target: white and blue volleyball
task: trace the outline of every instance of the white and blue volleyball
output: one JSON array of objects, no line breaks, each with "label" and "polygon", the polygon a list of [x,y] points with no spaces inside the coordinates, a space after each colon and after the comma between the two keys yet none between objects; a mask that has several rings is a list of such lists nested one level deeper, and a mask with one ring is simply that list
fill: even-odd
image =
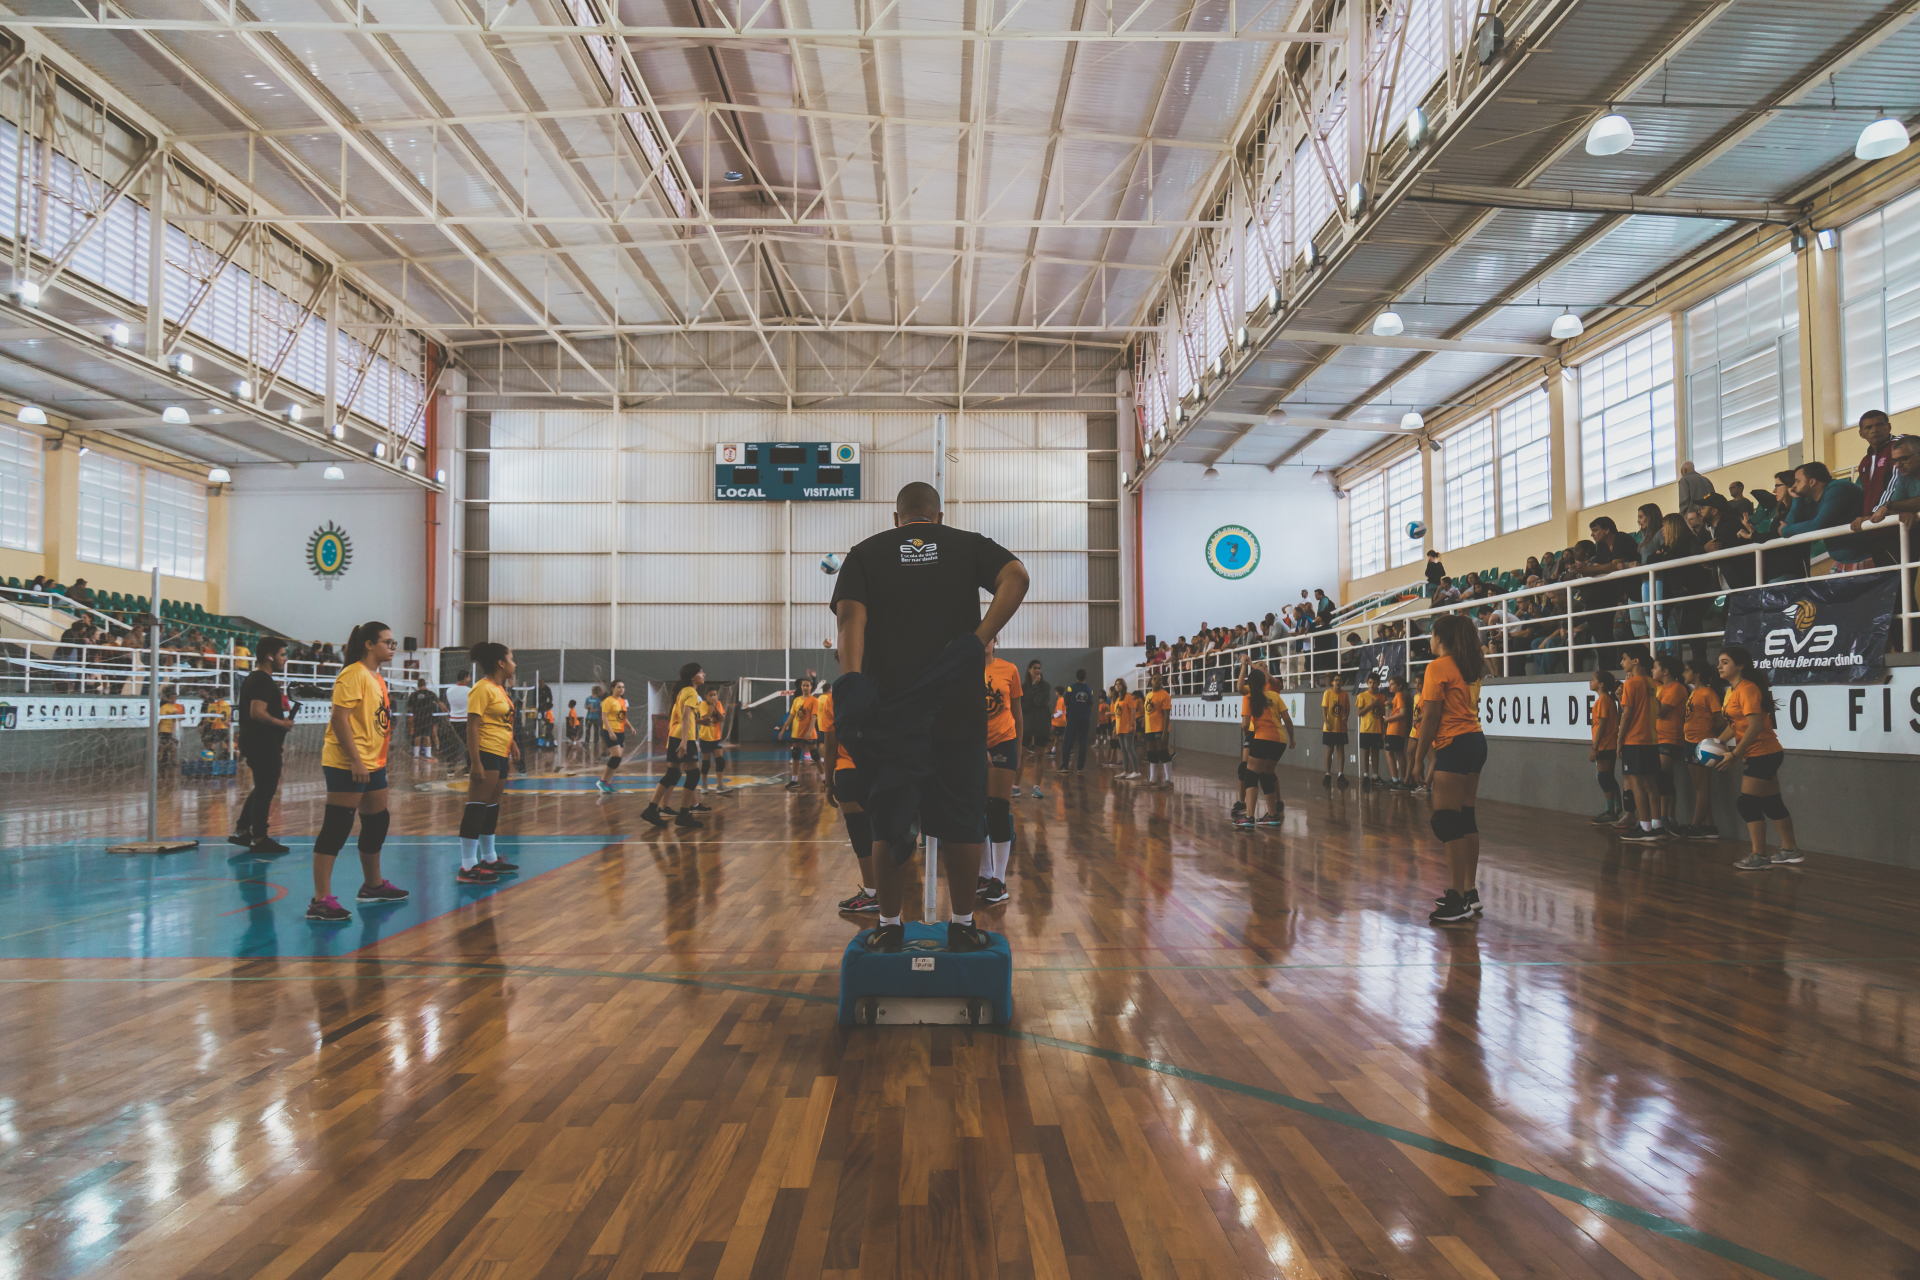
[{"label": "white and blue volleyball", "polygon": [[1694,762],[1707,767],[1717,767],[1730,753],[1730,749],[1722,740],[1714,738],[1706,738],[1697,743],[1693,754]]},{"label": "white and blue volleyball", "polygon": [[819,563],[821,571],[825,574],[830,576],[836,574],[841,567],[842,561],[840,555],[830,553],[822,557]]}]

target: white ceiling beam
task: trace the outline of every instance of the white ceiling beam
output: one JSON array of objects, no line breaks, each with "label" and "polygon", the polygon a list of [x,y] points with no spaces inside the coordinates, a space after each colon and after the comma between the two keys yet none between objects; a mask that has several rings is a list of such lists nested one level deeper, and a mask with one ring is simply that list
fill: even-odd
[{"label": "white ceiling beam", "polygon": [[1529,187],[1515,188],[1427,181],[1415,184],[1405,198],[1416,202],[1499,209],[1608,213],[1755,222],[1788,225],[1804,220],[1805,211],[1797,207],[1760,201],[1714,198],[1690,198],[1601,191]]},{"label": "white ceiling beam", "polygon": [[1068,230],[1107,229],[1155,230],[1224,227],[1225,222],[1203,219],[1018,219],[842,217],[811,216],[799,221],[784,216],[662,215],[439,214],[430,212],[384,216],[353,214],[264,215],[168,211],[169,221],[275,225],[376,227],[383,226],[429,226],[449,230],[485,227],[598,227],[649,226],[791,230],[798,228],[864,227],[898,229],[948,229],[981,230],[1038,228]]},{"label": "white ceiling beam", "polygon": [[[1272,336],[1271,342],[1292,342],[1320,346],[1386,348],[1440,353],[1445,352],[1504,355],[1527,357],[1552,357],[1560,351],[1556,345],[1485,340],[1455,339],[1409,335],[1388,336],[1312,330],[1285,329]],[[1257,368],[1261,360],[1256,360],[1252,367]]]},{"label": "white ceiling beam", "polygon": [[[1201,415],[1201,419],[1221,421],[1248,427],[1271,425],[1277,430],[1302,428],[1319,431],[1342,430],[1389,434],[1419,436],[1424,429],[1403,427],[1399,422],[1344,418],[1303,417],[1288,413],[1282,422],[1269,425],[1267,415],[1245,414],[1222,411],[1210,410]],[[1241,433],[1240,440],[1248,433]]]},{"label": "white ceiling beam", "polygon": [[238,16],[245,10],[235,9],[230,17],[217,10],[207,18],[102,16],[98,13],[8,14],[9,27],[66,30],[130,31],[189,34],[395,36],[484,39],[507,43],[546,42],[583,35],[691,46],[761,44],[796,41],[806,44],[842,45],[873,42],[909,44],[1019,44],[1028,43],[1129,44],[1189,43],[1198,45],[1269,44],[1340,44],[1345,38],[1338,34],[1284,31],[1240,24],[1200,30],[1171,25],[1164,29],[1013,30],[951,26],[900,28],[872,25],[822,28],[762,26],[740,29],[606,22],[589,27],[527,21],[471,26],[438,22],[354,20],[281,20]]}]

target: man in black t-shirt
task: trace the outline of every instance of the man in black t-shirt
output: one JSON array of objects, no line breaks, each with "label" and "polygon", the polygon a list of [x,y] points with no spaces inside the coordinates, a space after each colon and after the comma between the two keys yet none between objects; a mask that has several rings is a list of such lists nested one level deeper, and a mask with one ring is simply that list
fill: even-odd
[{"label": "man in black t-shirt", "polygon": [[[897,494],[894,528],[860,542],[845,556],[830,604],[838,623],[838,657],[843,674],[864,673],[881,703],[933,667],[950,641],[971,631],[983,644],[997,636],[1027,593],[1028,575],[1018,559],[987,536],[943,525],[939,494],[929,485],[915,481]],[[977,952],[992,944],[987,935],[973,927],[973,908],[984,839],[987,778],[986,711],[980,692],[985,658],[970,680],[960,681],[932,719],[931,775],[921,788],[917,818],[922,834],[941,843],[953,914],[948,931],[948,950]],[[914,851],[896,830],[890,843],[876,828],[873,861],[882,916],[864,942],[873,951],[899,951],[904,944],[900,866]],[[980,591],[991,590],[993,602],[982,619]]]},{"label": "man in black t-shirt", "polygon": [[[1591,642],[1603,645],[1617,638],[1630,636],[1630,618],[1618,609],[1628,598],[1634,586],[1630,579],[1589,584],[1580,592],[1584,608],[1606,611],[1590,614],[1587,619]],[[1612,518],[1596,517],[1590,524],[1590,533],[1594,548],[1590,562],[1590,573],[1605,574],[1636,567],[1640,562],[1640,549],[1631,538],[1620,532]],[[1617,664],[1616,651],[1610,647],[1594,650],[1599,669],[1610,669]]]},{"label": "man in black t-shirt", "polygon": [[284,738],[293,725],[294,709],[273,677],[286,666],[285,640],[267,636],[256,645],[254,669],[242,683],[238,699],[238,746],[252,773],[255,784],[241,810],[230,843],[241,845],[256,853],[283,853],[289,850],[268,835],[270,809],[280,779]]}]

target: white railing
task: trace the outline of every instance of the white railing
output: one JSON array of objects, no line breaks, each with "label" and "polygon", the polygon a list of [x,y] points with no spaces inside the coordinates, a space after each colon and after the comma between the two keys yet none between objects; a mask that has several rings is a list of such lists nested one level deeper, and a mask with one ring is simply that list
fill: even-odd
[{"label": "white railing", "polygon": [[[1900,595],[1889,646],[1912,652],[1915,621],[1915,539],[1912,529],[1891,517],[1855,533],[1846,525],[1438,606],[1385,619],[1254,643],[1175,662],[1153,663],[1134,670],[1129,688],[1163,677],[1174,696],[1197,696],[1217,677],[1229,693],[1246,663],[1259,662],[1287,690],[1351,681],[1363,670],[1377,670],[1383,658],[1407,673],[1430,659],[1431,622],[1441,615],[1463,613],[1476,615],[1491,674],[1498,676],[1568,673],[1611,662],[1620,647],[1639,643],[1658,650],[1692,650],[1703,657],[1723,640],[1724,626],[1711,626],[1728,593],[1756,586],[1782,586],[1841,577],[1895,574]],[[1810,573],[1809,545],[1826,540],[1864,538],[1893,531],[1899,556],[1891,565],[1820,575]],[[1710,590],[1675,591],[1675,575],[1703,569],[1713,576]],[[1575,598],[1597,587],[1621,600],[1594,605]],[[1522,617],[1513,609],[1530,600],[1548,605]],[[1399,645],[1399,654],[1374,646]]]},{"label": "white railing", "polygon": [[[145,696],[151,663],[148,649],[33,640],[0,640],[0,696]],[[182,698],[217,691],[232,697],[253,667],[254,658],[220,653],[209,655],[162,646],[157,672],[161,688],[174,688]],[[341,664],[290,661],[277,678],[299,700],[328,697]],[[437,652],[429,651],[414,655],[399,654],[382,672],[396,701],[403,701],[419,677],[427,677],[430,686],[439,689]]]}]

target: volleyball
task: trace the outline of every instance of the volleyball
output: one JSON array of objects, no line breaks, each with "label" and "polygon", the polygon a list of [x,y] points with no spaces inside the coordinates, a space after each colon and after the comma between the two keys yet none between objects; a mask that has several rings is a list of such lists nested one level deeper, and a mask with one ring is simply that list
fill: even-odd
[{"label": "volleyball", "polygon": [[829,553],[820,560],[820,568],[823,573],[830,576],[838,572],[842,563],[841,558],[836,554]]},{"label": "volleyball", "polygon": [[1722,740],[1712,738],[1706,738],[1697,743],[1693,754],[1694,762],[1710,768],[1716,767],[1731,751]]},{"label": "volleyball", "polygon": [[1408,540],[1416,540],[1424,538],[1426,531],[1426,527],[1422,521],[1416,520],[1408,524],[1406,532]]}]

